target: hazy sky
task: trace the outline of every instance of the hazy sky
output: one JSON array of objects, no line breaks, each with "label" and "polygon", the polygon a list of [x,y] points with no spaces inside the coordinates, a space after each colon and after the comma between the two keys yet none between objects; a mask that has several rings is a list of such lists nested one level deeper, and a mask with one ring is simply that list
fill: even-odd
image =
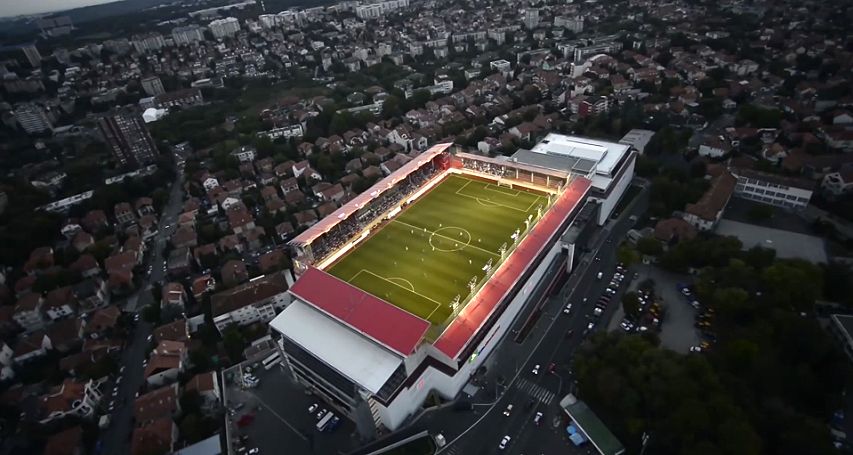
[{"label": "hazy sky", "polygon": [[0,0],[0,17],[16,16],[23,14],[32,14],[71,9],[79,7],[112,2],[116,0]]}]

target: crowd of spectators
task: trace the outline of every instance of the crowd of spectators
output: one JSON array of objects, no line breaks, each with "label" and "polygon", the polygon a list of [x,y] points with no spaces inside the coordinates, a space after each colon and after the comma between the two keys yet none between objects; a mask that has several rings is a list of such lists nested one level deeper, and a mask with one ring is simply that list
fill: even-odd
[{"label": "crowd of spectators", "polygon": [[373,220],[397,206],[437,173],[437,169],[431,161],[411,174],[394,186],[380,195],[361,210],[342,221],[328,231],[314,240],[311,244],[312,253],[315,261],[320,261],[329,254],[349,242]]},{"label": "crowd of spectators", "polygon": [[465,159],[463,157],[462,162],[464,168],[476,171],[485,174],[501,178],[506,174],[506,167],[502,165],[498,165],[477,160]]}]

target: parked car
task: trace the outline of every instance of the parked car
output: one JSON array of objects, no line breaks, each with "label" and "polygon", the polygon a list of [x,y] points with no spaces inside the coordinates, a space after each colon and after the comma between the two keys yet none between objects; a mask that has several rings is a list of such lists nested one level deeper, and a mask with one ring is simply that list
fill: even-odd
[{"label": "parked car", "polygon": [[507,447],[511,439],[512,438],[508,435],[505,435],[502,439],[499,445],[499,449],[503,450],[504,449]]}]

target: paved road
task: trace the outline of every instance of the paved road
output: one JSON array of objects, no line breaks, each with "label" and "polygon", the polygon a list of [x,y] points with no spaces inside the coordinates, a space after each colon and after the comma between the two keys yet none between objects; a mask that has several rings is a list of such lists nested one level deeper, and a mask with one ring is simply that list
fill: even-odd
[{"label": "paved road", "polygon": [[[144,382],[142,365],[149,345],[147,338],[152,332],[153,327],[141,319],[127,342],[121,356],[121,362],[125,369],[116,400],[117,407],[111,416],[111,425],[102,435],[103,453],[107,455],[124,455],[130,453],[130,439],[133,427],[133,404],[136,394]],[[149,287],[151,283],[163,283],[165,279],[163,249],[167,240],[175,228],[174,223],[182,207],[183,189],[183,176],[181,170],[178,170],[178,176],[172,186],[170,196],[160,221],[160,230],[151,243],[148,264],[152,266],[152,273],[142,283],[136,295],[129,298],[124,311],[137,312],[153,301]],[[169,230],[164,227],[170,225]]]},{"label": "paved road", "polygon": [[[648,193],[644,189],[618,220],[610,220],[592,242],[592,252],[585,256],[562,290],[545,304],[543,315],[527,339],[520,344],[511,339],[504,340],[490,367],[490,374],[506,378],[506,386],[496,386],[498,399],[491,404],[476,407],[474,413],[477,420],[472,426],[464,428],[451,427],[452,418],[449,410],[431,413],[417,423],[435,433],[442,432],[451,443],[440,452],[446,455],[492,453],[499,451],[498,445],[504,435],[512,437],[505,452],[510,454],[567,453],[587,454],[587,448],[575,448],[565,436],[564,414],[559,407],[559,400],[574,388],[570,365],[574,353],[583,341],[587,323],[595,320],[591,315],[596,301],[607,284],[607,280],[597,280],[596,274],[603,270],[605,278],[615,270],[615,249],[633,224],[629,218],[646,210]],[[593,330],[604,328],[617,307],[612,303]],[[561,312],[568,301],[574,305],[571,313],[567,315]],[[546,370],[551,361],[557,365],[554,374],[548,374]],[[533,422],[537,412],[543,412],[543,418],[539,425]],[[510,403],[514,406],[510,416],[505,416],[503,412]],[[531,372],[535,364],[540,365],[541,371],[537,376]]]}]

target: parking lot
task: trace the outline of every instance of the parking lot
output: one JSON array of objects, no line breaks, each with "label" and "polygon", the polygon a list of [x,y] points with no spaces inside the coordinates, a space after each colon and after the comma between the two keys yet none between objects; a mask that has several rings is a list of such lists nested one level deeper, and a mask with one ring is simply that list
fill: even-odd
[{"label": "parking lot", "polygon": [[[242,371],[239,366],[226,371],[227,407],[235,410],[228,418],[232,443],[232,454],[241,455],[257,447],[259,453],[281,453],[284,447],[288,454],[311,453],[334,453],[340,450],[358,447],[358,441],[354,424],[315,396],[307,394],[302,386],[294,382],[278,365],[267,371],[262,368],[251,368],[251,374],[258,379],[258,386],[244,389],[238,382]],[[307,410],[316,403],[319,410],[328,409],[340,418],[340,424],[332,432],[320,432],[317,428],[316,410],[312,414]],[[237,452],[239,447],[246,447],[244,452]]]},{"label": "parking lot", "polygon": [[665,314],[661,328],[660,338],[662,346],[680,353],[688,353],[691,346],[697,346],[701,341],[697,331],[694,327],[695,317],[695,311],[680,293],[677,287],[678,283],[689,283],[693,280],[688,276],[668,272],[653,265],[640,264],[631,268],[638,273],[639,277],[631,283],[630,290],[636,290],[638,284],[650,278],[655,282],[655,294],[661,298]]}]

